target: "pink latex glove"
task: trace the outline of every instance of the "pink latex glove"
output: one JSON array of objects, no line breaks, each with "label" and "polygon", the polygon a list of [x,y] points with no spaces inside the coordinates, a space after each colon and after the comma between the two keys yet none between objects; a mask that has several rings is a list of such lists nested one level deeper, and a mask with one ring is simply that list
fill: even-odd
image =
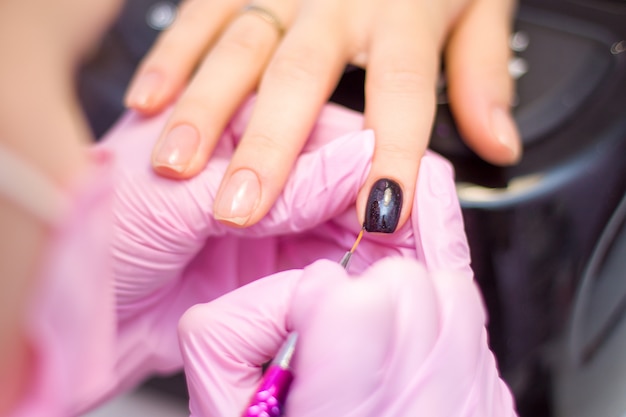
[{"label": "pink latex glove", "polygon": [[110,164],[105,155],[94,155],[92,172],[68,189],[61,189],[36,169],[16,158],[0,159],[5,170],[21,180],[9,195],[24,211],[50,226],[50,237],[38,272],[24,325],[32,354],[32,358],[27,391],[9,415],[13,417],[66,417],[75,413],[100,395],[110,382],[113,361],[115,321],[112,282],[110,274],[111,210],[112,194],[110,176]]},{"label": "pink latex glove", "polygon": [[335,262],[319,261],[304,269],[284,272],[253,282],[214,301],[192,307],[180,321],[179,332],[191,398],[190,409],[193,417],[241,415],[261,377],[260,366],[275,354],[288,332],[295,330],[300,334],[294,366],[296,380],[287,404],[287,415],[302,416],[495,416],[515,415],[512,396],[498,374],[494,358],[488,347],[484,310],[469,268],[470,258],[450,166],[434,154],[427,154],[423,159],[410,223],[392,235],[365,235],[353,259],[350,277],[336,262],[351,243],[360,226],[350,223],[356,214],[349,208],[344,214],[280,242],[283,263],[293,268],[326,256]]},{"label": "pink latex glove", "polygon": [[260,380],[262,364],[275,355],[288,331],[298,331],[298,342],[292,366],[295,377],[286,405],[286,415],[296,417],[398,417],[417,416],[440,417],[503,417],[515,415],[511,393],[499,377],[493,355],[488,349],[484,310],[476,284],[465,275],[457,272],[430,273],[414,259],[396,257],[378,261],[360,276],[350,276],[335,262],[319,261],[304,269],[284,272],[256,281],[207,304],[192,307],[181,319],[179,331],[191,401],[190,410],[193,417],[240,416]]},{"label": "pink latex glove", "polygon": [[[373,148],[372,135],[353,134],[320,148],[324,144],[349,130],[355,130],[361,119],[354,114],[334,107],[327,110],[312,137],[310,153],[300,158],[298,172],[268,218],[252,231],[235,230],[216,223],[212,217],[212,200],[229,157],[246,120],[245,109],[225,134],[218,153],[201,176],[189,182],[165,180],[154,175],[147,156],[167,115],[145,121],[131,114],[121,121],[94,153],[94,171],[72,190],[57,190],[28,166],[18,171],[13,165],[6,167],[7,171],[21,178],[20,187],[12,187],[8,196],[51,225],[51,237],[25,326],[32,345],[34,362],[28,391],[12,413],[11,417],[58,416],[75,415],[140,380],[152,372],[177,370],[183,368],[176,333],[177,322],[184,311],[198,302],[205,302],[263,275],[276,271],[280,234],[294,233],[323,222],[352,203],[360,180],[358,173],[366,171]],[[326,205],[306,204],[308,198],[317,198]],[[32,185],[24,180],[33,177]]]},{"label": "pink latex glove", "polygon": [[[102,146],[116,155],[114,268],[118,323],[116,378],[111,384],[109,395],[135,383],[151,373],[175,371],[183,365],[176,335],[177,320],[192,305],[209,301],[258,278],[289,268],[301,268],[322,257],[337,261],[351,245],[360,229],[354,207],[357,193],[368,172],[374,143],[372,131],[357,131],[363,122],[360,115],[330,104],[324,109],[305,149],[306,153],[300,157],[280,198],[266,217],[259,223],[249,229],[235,229],[216,222],[212,215],[213,200],[223,173],[246,125],[251,107],[249,102],[227,128],[210,162],[200,175],[185,181],[168,180],[155,175],[150,165],[149,152],[167,118],[167,113],[155,118],[143,119],[130,113],[107,135]],[[470,278],[469,256],[450,165],[439,156],[429,153],[424,157],[411,221],[392,235],[366,236],[353,260],[351,270],[358,273],[378,259],[391,255],[401,255],[421,260],[430,271],[450,266]],[[444,239],[437,232],[451,229],[459,232]]]},{"label": "pink latex glove", "polygon": [[[227,129],[213,158],[202,174],[184,183],[154,176],[147,156],[165,122],[167,115],[145,120],[131,114],[122,120],[100,147],[114,154],[116,164],[102,168],[69,197],[60,219],[54,218],[55,231],[27,325],[36,360],[31,389],[13,415],[18,416],[64,416],[78,412],[155,372],[169,372],[183,367],[176,331],[179,318],[192,305],[204,303],[256,279],[289,268],[300,268],[319,258],[338,260],[352,244],[359,229],[354,211],[355,196],[368,171],[374,141],[371,131],[359,132],[361,116],[331,105],[325,108],[306,148],[308,154],[301,156],[281,198],[263,221],[248,230],[228,228],[212,220],[212,204],[219,181],[246,123],[250,107],[249,103]],[[462,223],[449,164],[436,155],[427,154],[421,165],[422,172],[411,222],[392,236],[366,236],[351,266],[358,273],[376,260],[393,253],[421,260],[428,269],[438,269],[447,264],[471,276],[467,246],[462,232],[443,240],[433,232],[449,226],[462,231]],[[108,257],[111,241],[115,294],[111,293]],[[114,192],[112,240],[109,199],[111,180]],[[437,255],[442,244],[447,256]]]}]

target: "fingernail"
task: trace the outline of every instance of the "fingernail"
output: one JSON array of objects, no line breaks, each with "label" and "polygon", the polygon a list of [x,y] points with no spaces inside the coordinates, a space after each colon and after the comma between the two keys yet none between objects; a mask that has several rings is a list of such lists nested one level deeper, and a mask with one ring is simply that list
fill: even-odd
[{"label": "fingernail", "polygon": [[366,231],[370,232],[393,233],[398,225],[403,201],[403,195],[401,187],[394,181],[387,179],[379,179],[373,186],[370,192],[367,203],[365,216],[365,220],[363,225]]},{"label": "fingernail", "polygon": [[163,77],[161,73],[155,71],[151,71],[142,75],[132,83],[131,87],[126,96],[126,103],[127,107],[145,109],[150,107],[155,96],[155,92],[161,87],[163,81]]},{"label": "fingernail", "polygon": [[521,157],[521,140],[515,123],[509,112],[497,106],[492,113],[492,131],[498,141],[510,151],[511,155],[511,162],[515,162]]},{"label": "fingernail", "polygon": [[240,169],[231,176],[221,192],[215,205],[214,216],[217,220],[240,226],[245,225],[251,216],[258,203],[260,198],[261,188],[260,182],[256,174],[252,171],[248,169]]},{"label": "fingernail", "polygon": [[153,163],[156,168],[166,168],[181,174],[186,168],[198,149],[200,138],[197,130],[190,125],[184,124],[175,127],[167,133],[164,139],[158,146]]}]

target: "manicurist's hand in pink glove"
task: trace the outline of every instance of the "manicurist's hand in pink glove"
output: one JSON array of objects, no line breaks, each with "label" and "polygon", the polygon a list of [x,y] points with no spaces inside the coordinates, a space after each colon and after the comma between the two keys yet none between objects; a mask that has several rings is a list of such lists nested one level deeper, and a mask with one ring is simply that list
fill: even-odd
[{"label": "manicurist's hand in pink glove", "polygon": [[[167,115],[145,120],[130,113],[105,139],[101,148],[113,153],[116,159],[113,258],[118,327],[117,378],[112,384],[111,393],[129,386],[151,373],[176,371],[183,365],[175,332],[178,319],[192,305],[209,301],[258,278],[290,268],[301,268],[320,258],[338,260],[352,244],[361,227],[356,220],[354,201],[360,185],[368,173],[374,144],[372,131],[357,131],[362,116],[330,104],[324,110],[280,198],[266,217],[256,225],[247,229],[235,229],[214,221],[212,207],[222,174],[243,131],[253,102],[242,109],[226,130],[212,160],[200,175],[183,182],[162,178],[153,172],[146,149],[153,145]],[[427,154],[422,165],[422,177],[412,221],[393,235],[367,235],[353,260],[352,271],[360,271],[376,260],[391,255],[402,255],[422,260],[428,268],[437,269],[444,262],[470,276],[467,247],[463,233],[444,241],[433,232],[443,227],[463,228],[449,164],[435,154]],[[440,258],[442,244],[446,245],[446,260]]]},{"label": "manicurist's hand in pink glove", "polygon": [[457,272],[430,273],[414,259],[392,257],[379,261],[359,275],[349,275],[336,262],[319,261],[304,269],[284,272],[253,282],[210,303],[193,307],[182,318],[179,330],[190,395],[190,410],[193,417],[224,416],[241,416],[261,379],[261,365],[275,355],[287,332],[296,331],[299,335],[291,370],[295,376],[286,403],[285,414],[294,417],[399,417],[418,416],[441,417],[504,417],[516,415],[511,393],[499,376],[494,358],[488,347],[484,308],[476,285],[470,278]]},{"label": "manicurist's hand in pink glove", "polygon": [[[488,417],[515,416],[512,394],[498,375],[496,362],[488,347],[485,310],[469,267],[470,259],[450,170],[441,159],[428,153],[423,162],[411,218],[408,224],[394,235],[365,235],[355,254],[348,274],[334,261],[318,261],[307,267],[275,274],[251,283],[209,303],[197,305],[185,313],[179,325],[180,340],[191,397],[190,410],[193,417],[242,415],[261,378],[261,366],[276,354],[288,333],[298,332],[298,341],[292,366],[295,379],[286,404],[286,415],[297,417],[371,416]],[[342,226],[331,221],[303,236],[326,241],[321,246],[332,246]],[[306,243],[292,250],[315,256],[316,246]]]}]

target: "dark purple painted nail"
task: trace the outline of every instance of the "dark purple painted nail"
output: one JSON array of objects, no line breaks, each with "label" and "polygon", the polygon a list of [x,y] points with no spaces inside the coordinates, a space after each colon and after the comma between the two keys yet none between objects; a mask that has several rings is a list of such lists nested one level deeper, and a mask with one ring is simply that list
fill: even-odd
[{"label": "dark purple painted nail", "polygon": [[387,179],[379,179],[373,186],[370,192],[366,208],[365,219],[363,226],[367,232],[393,233],[398,225],[400,215],[403,201],[403,195],[399,184],[394,181]]}]

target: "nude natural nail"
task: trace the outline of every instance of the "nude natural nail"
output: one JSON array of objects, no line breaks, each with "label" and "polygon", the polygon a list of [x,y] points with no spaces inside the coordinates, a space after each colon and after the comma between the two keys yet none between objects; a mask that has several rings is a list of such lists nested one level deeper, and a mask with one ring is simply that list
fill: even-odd
[{"label": "nude natural nail", "polygon": [[167,133],[163,141],[158,145],[153,162],[154,168],[166,168],[179,173],[185,171],[189,163],[197,151],[200,141],[200,137],[197,129],[188,124],[184,124],[175,127]]},{"label": "nude natural nail", "polygon": [[499,107],[497,107],[493,110],[491,124],[493,133],[499,142],[511,151],[511,162],[515,162],[521,157],[521,140],[517,128],[513,119],[509,112]]},{"label": "nude natural nail", "polygon": [[257,206],[261,195],[261,187],[260,182],[256,174],[252,171],[248,169],[240,169],[232,174],[219,195],[215,205],[214,213],[214,217],[218,220],[240,226],[245,225],[253,213]]},{"label": "nude natural nail", "polygon": [[365,219],[363,226],[367,232],[393,233],[397,227],[399,221],[403,200],[403,195],[401,187],[395,181],[388,179],[380,179],[373,185],[369,195],[366,208]]},{"label": "nude natural nail", "polygon": [[128,107],[139,109],[146,109],[150,107],[156,95],[163,83],[163,77],[161,73],[155,71],[151,71],[141,75],[132,84],[126,96],[125,102]]}]

